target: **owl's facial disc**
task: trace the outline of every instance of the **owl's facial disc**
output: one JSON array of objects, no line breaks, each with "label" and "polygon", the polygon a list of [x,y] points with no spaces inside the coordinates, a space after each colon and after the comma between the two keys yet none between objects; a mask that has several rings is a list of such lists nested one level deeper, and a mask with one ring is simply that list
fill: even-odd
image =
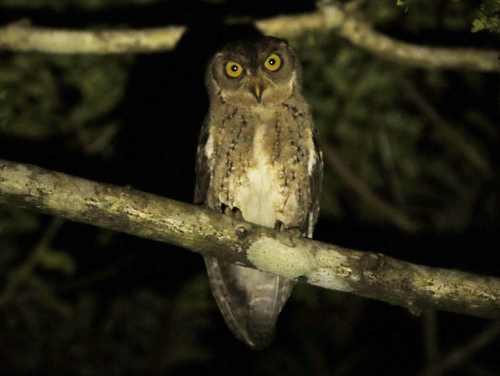
[{"label": "owl's facial disc", "polygon": [[301,67],[295,54],[284,40],[268,37],[263,37],[231,43],[227,45],[213,57],[206,75],[206,82],[212,102],[238,106],[259,106],[270,107],[279,105],[293,96],[300,96],[301,78]]}]

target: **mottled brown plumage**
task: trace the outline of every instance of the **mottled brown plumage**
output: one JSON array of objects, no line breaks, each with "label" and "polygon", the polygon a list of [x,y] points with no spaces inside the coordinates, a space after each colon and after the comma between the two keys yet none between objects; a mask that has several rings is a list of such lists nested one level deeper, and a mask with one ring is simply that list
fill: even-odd
[{"label": "mottled brown plumage", "polygon": [[[318,217],[323,165],[309,108],[301,93],[302,70],[296,55],[286,41],[271,37],[259,37],[228,44],[211,59],[207,68],[206,83],[210,100],[210,108],[201,131],[197,156],[195,202],[231,215],[241,215],[249,222],[311,237]],[[276,320],[294,285],[290,279],[231,264],[215,258],[205,257],[206,264],[213,293],[228,325],[236,336],[255,349],[265,347],[272,341]]]}]

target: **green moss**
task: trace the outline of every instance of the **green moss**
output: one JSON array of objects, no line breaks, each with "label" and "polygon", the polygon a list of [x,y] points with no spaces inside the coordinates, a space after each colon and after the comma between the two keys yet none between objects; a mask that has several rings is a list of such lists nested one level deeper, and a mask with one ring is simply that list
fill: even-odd
[{"label": "green moss", "polygon": [[500,33],[500,2],[497,0],[483,0],[481,6],[476,10],[476,14],[477,18],[473,22],[472,32],[478,32],[476,31],[487,30],[496,33]]}]

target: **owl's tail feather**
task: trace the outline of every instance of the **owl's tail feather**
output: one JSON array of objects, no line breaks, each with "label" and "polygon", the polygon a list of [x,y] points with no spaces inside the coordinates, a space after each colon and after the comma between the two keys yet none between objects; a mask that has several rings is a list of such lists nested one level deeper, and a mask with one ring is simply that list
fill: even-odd
[{"label": "owl's tail feather", "polygon": [[268,347],[274,338],[274,328],[280,312],[293,289],[294,283],[289,279],[232,264],[206,256],[205,260],[209,276],[210,284],[214,295],[227,324],[236,337],[244,342],[251,348],[257,350]]},{"label": "owl's tail feather", "polygon": [[249,288],[249,292],[247,296],[248,302],[248,314],[247,329],[256,344],[255,350],[267,347],[274,339],[276,322],[282,309],[291,293],[292,289],[295,284],[292,280],[271,274],[258,271],[253,269],[243,268],[244,274],[255,274],[250,277],[250,284],[252,279],[260,281],[253,289]]},{"label": "owl's tail feather", "polygon": [[210,285],[214,296],[219,307],[227,324],[235,336],[239,339],[247,343],[251,347],[255,346],[253,342],[246,331],[245,314],[245,305],[243,300],[235,294],[245,292],[231,291],[237,286],[233,286],[235,281],[230,281],[230,277],[225,269],[227,268],[223,266],[224,263],[213,257],[205,257],[205,261],[208,273]]}]

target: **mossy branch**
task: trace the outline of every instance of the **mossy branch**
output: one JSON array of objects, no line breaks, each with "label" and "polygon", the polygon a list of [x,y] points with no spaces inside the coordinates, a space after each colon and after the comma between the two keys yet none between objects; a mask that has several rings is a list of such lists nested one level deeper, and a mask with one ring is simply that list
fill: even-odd
[{"label": "mossy branch", "polygon": [[[436,68],[457,69],[466,69],[493,72],[500,72],[499,50],[482,50],[462,48],[444,48],[424,46],[403,42],[378,32],[369,24],[351,12],[347,11],[337,2],[324,1],[318,3],[318,11],[311,13],[276,17],[252,22],[264,34],[287,38],[310,32],[326,32],[333,31],[357,46],[389,60],[404,64],[430,69]],[[34,51],[57,54],[93,53],[97,54],[118,53],[141,53],[173,50],[188,27],[183,26],[171,26],[160,28],[139,30],[81,31],[35,27],[23,20],[0,28],[0,50],[25,51]]]},{"label": "mossy branch", "polygon": [[179,246],[206,255],[214,256],[250,267],[292,278],[296,277],[310,284],[330,289],[353,293],[408,308],[416,313],[426,309],[438,309],[487,318],[500,318],[500,279],[473,275],[462,272],[416,265],[379,254],[357,251],[294,236],[232,218],[199,206],[179,202],[138,191],[131,188],[98,183],[29,165],[0,160],[0,202],[61,217]]}]

